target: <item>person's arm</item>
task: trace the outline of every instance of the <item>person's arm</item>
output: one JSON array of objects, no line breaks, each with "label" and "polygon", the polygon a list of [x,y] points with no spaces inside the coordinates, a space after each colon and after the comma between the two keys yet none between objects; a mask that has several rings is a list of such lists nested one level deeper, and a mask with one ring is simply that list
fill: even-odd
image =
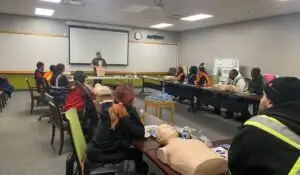
[{"label": "person's arm", "polygon": [[120,127],[121,126],[124,133],[128,138],[133,140],[138,139],[144,139],[145,131],[144,127],[139,120],[139,122],[138,122],[135,120],[133,120],[128,117],[125,117],[121,119],[119,125],[120,123]]},{"label": "person's arm", "polygon": [[206,82],[206,87],[211,87],[212,85],[212,84],[208,76],[206,75],[205,74]]},{"label": "person's arm", "polygon": [[106,60],[104,59],[103,59],[103,64],[102,62],[103,66],[104,67],[106,68],[107,66]]},{"label": "person's arm", "polygon": [[91,66],[94,67],[98,66],[97,65],[97,59],[95,58],[94,57],[91,63]]}]

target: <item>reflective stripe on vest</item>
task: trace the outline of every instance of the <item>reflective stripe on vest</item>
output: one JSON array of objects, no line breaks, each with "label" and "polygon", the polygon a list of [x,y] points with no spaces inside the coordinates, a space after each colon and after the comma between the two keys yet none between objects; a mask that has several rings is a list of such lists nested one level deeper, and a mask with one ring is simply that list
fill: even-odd
[{"label": "reflective stripe on vest", "polygon": [[[274,118],[263,115],[262,115],[251,118],[243,125],[248,125],[256,127],[274,136],[288,144],[300,150],[300,137],[286,126],[276,119]],[[289,175],[300,175],[300,157],[299,157],[292,168],[289,173]]]}]

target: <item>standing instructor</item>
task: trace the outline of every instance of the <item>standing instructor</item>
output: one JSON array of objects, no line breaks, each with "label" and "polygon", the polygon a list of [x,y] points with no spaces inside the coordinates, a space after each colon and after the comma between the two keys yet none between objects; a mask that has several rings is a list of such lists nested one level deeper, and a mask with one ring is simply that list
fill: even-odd
[{"label": "standing instructor", "polygon": [[94,73],[96,76],[96,67],[99,66],[107,67],[107,64],[105,59],[103,58],[102,57],[100,52],[98,50],[96,53],[96,57],[94,58],[93,59],[91,64],[93,68],[94,66]]},{"label": "standing instructor", "polygon": [[[97,76],[97,71],[96,67],[101,66],[106,68],[107,66],[106,60],[103,58],[102,57],[100,52],[98,51],[96,52],[96,56],[97,57],[93,58],[91,65],[93,67],[94,71],[94,76]],[[98,83],[102,84],[102,81],[100,80],[96,80],[95,79],[94,84]]]}]

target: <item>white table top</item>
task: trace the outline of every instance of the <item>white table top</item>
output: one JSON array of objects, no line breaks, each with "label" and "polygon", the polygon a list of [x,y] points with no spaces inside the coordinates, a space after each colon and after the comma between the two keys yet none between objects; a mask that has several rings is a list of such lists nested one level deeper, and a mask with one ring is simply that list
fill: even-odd
[{"label": "white table top", "polygon": [[150,76],[142,76],[142,78],[151,80],[164,81],[166,81],[162,79],[162,78]]},{"label": "white table top", "polygon": [[141,79],[137,77],[133,77],[119,76],[107,76],[101,77],[93,76],[89,76],[85,79],[90,80],[137,80]]}]

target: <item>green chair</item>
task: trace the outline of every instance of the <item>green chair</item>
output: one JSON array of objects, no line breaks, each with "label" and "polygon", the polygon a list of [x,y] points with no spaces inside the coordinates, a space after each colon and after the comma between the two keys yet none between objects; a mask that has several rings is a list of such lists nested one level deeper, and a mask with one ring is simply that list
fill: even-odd
[{"label": "green chair", "polygon": [[[71,141],[73,149],[73,153],[72,154],[67,160],[66,165],[67,165],[66,170],[67,168],[66,174],[68,175],[72,175],[76,174],[83,175],[83,166],[82,166],[85,159],[87,146],[85,140],[82,130],[77,112],[75,108],[72,108],[65,113],[66,117],[69,122],[70,128]],[[119,165],[110,165],[102,164],[98,166],[97,166],[88,174],[91,175],[95,175],[112,174],[119,173],[123,171],[124,167],[123,167]],[[73,167],[74,163],[76,163],[77,171],[76,170],[74,174],[73,172]],[[70,164],[72,164],[71,168],[70,169]]]}]

